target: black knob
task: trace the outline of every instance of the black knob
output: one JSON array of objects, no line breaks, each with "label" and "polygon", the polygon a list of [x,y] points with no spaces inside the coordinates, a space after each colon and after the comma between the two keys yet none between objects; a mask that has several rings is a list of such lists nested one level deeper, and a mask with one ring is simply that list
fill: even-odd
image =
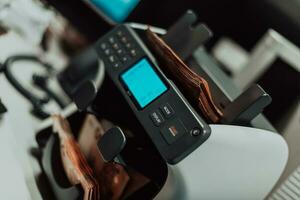
[{"label": "black knob", "polygon": [[199,136],[202,132],[200,128],[193,128],[191,131],[191,135],[194,136]]}]

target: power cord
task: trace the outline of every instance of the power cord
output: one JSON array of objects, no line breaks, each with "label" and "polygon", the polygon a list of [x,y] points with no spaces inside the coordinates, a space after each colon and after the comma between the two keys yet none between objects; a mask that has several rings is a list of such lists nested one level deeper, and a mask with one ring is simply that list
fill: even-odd
[{"label": "power cord", "polygon": [[59,96],[54,93],[48,86],[48,77],[35,74],[32,77],[34,85],[38,87],[46,93],[49,97],[50,98],[54,100],[58,104],[60,108],[64,108],[66,107],[66,103],[61,100]]},{"label": "power cord", "polygon": [[42,79],[41,77],[35,76],[34,75],[33,80],[37,86],[38,86],[47,93],[47,97],[41,98],[38,97],[33,94],[29,91],[27,90],[17,81],[12,72],[11,69],[12,64],[18,61],[30,61],[38,63],[50,73],[54,70],[53,69],[52,66],[47,63],[44,62],[37,57],[36,56],[28,55],[17,55],[7,58],[6,61],[2,64],[0,64],[0,73],[4,73],[7,79],[16,90],[20,93],[31,103],[33,108],[32,107],[31,113],[35,116],[41,119],[44,119],[50,116],[45,110],[44,112],[44,104],[48,103],[50,99],[50,98],[54,99],[61,108],[62,108],[66,105],[59,99],[60,98],[53,93],[46,85],[47,81]]}]

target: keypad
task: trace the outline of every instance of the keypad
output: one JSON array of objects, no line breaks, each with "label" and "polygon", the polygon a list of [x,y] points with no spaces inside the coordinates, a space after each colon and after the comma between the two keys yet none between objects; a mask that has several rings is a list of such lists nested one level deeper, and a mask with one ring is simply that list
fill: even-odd
[{"label": "keypad", "polygon": [[174,114],[175,113],[172,107],[167,103],[162,105],[158,109],[154,111],[150,114],[150,118],[151,118],[155,126],[160,126],[165,121],[165,117],[167,119],[171,118]]},{"label": "keypad", "polygon": [[119,30],[113,35],[110,35],[106,40],[101,43],[100,42],[100,47],[103,53],[108,61],[112,66],[112,67],[117,69],[128,63],[128,62],[137,57],[138,53],[137,49],[134,48],[134,43],[133,45],[132,40],[125,31]]}]

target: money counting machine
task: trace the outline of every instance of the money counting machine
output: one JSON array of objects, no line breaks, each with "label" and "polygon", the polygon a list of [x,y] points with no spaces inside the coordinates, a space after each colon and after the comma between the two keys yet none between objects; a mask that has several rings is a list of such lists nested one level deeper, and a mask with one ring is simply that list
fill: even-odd
[{"label": "money counting machine", "polygon": [[[214,121],[201,112],[187,96],[180,85],[174,81],[172,76],[161,67],[162,63],[158,57],[156,50],[150,45],[146,33],[147,27],[135,28],[128,24],[118,26],[101,38],[94,46],[100,68],[104,69],[105,73],[100,87],[95,87],[92,81],[87,81],[80,84],[73,93],[72,97],[79,110],[67,116],[72,129],[79,130],[87,112],[99,118],[108,119],[124,131],[125,141],[115,141],[119,138],[108,138],[106,142],[112,145],[99,144],[99,149],[104,152],[110,149],[118,149],[116,156],[122,160],[122,164],[129,166],[146,176],[150,181],[136,192],[130,195],[127,199],[156,199],[174,198],[173,194],[179,199],[185,199],[184,188],[179,182],[184,182],[183,172],[177,171],[172,166],[182,166],[186,159],[200,151],[202,146],[210,141],[210,135],[214,133],[208,124]],[[195,13],[189,11],[181,18],[163,35],[159,35],[174,52],[194,71],[206,79],[210,87],[211,93],[216,105],[223,112],[217,123],[224,124],[241,125],[266,129],[274,131],[272,127],[261,114],[262,109],[271,102],[270,96],[264,92],[262,88],[257,85],[251,87],[243,93],[234,93],[226,91],[206,68],[210,61],[203,65],[207,58],[205,50],[199,47],[211,37],[211,32],[205,25],[201,24],[194,26],[196,19]],[[53,198],[60,199],[78,199],[82,197],[82,189],[78,186],[71,186],[66,179],[60,162],[58,148],[58,138],[51,134],[52,130],[49,126],[37,133],[37,140],[43,150],[40,161]],[[172,183],[178,183],[176,188],[173,184],[173,192],[167,191],[170,184],[170,178]],[[198,51],[202,57],[200,61],[195,57]],[[193,165],[201,165],[200,162]],[[113,145],[120,145],[114,148]]]}]

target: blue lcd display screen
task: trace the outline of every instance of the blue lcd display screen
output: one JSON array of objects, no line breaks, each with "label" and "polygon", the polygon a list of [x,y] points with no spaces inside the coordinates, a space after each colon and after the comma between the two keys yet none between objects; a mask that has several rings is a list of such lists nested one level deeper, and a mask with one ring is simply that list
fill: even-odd
[{"label": "blue lcd display screen", "polygon": [[153,101],[163,93],[167,90],[167,87],[155,71],[149,62],[146,58],[144,58],[137,63],[124,73],[121,75],[121,79],[129,90],[141,108],[143,108]]},{"label": "blue lcd display screen", "polygon": [[140,0],[90,0],[92,4],[105,14],[108,17],[115,22],[119,23],[123,22],[137,5],[138,4]]}]

